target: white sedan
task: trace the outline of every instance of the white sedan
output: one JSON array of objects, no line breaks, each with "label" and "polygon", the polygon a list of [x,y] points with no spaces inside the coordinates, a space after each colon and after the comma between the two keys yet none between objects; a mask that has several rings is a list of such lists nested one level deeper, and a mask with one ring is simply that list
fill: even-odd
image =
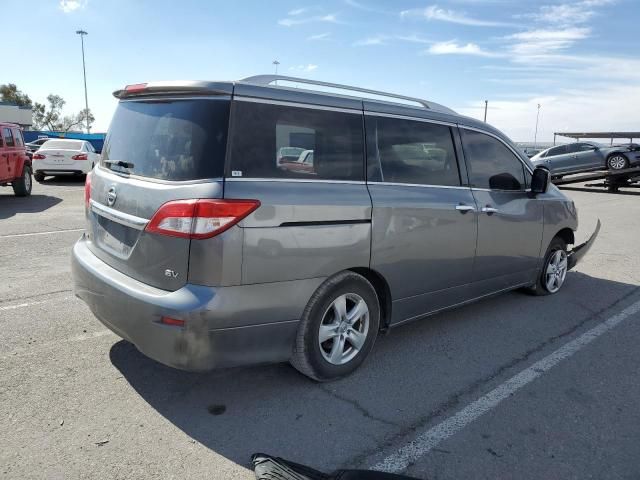
[{"label": "white sedan", "polygon": [[40,182],[48,175],[80,175],[89,173],[93,168],[94,165],[100,161],[100,156],[95,150],[90,142],[82,140],[62,139],[49,139],[33,154],[32,165],[35,179]]}]

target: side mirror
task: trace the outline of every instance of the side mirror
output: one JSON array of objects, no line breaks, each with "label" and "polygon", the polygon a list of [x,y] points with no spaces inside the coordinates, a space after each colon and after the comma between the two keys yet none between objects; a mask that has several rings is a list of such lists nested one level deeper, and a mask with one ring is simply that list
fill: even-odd
[{"label": "side mirror", "polygon": [[541,194],[545,193],[548,189],[549,184],[551,180],[551,175],[550,171],[546,168],[540,166],[535,168],[532,175],[531,186],[531,192],[534,194]]}]

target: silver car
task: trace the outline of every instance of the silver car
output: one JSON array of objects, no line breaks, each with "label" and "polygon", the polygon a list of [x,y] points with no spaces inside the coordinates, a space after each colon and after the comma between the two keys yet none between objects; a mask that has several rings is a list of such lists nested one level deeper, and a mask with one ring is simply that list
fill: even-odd
[{"label": "silver car", "polygon": [[534,166],[544,166],[549,169],[555,178],[563,175],[588,171],[607,169],[615,171],[625,169],[633,166],[640,165],[640,152],[638,148],[632,145],[627,145],[607,147],[593,142],[578,142],[570,144],[556,146],[543,151],[532,157],[531,160]]},{"label": "silver car", "polygon": [[[86,232],[73,248],[73,273],[76,293],[102,323],[153,359],[179,369],[196,370],[287,360],[308,377],[325,382],[349,374],[365,360],[381,331],[501,292],[524,287],[538,296],[558,293],[569,270],[589,248],[591,241],[570,250],[578,223],[575,204],[550,183],[548,170],[534,166],[506,136],[492,127],[428,101],[352,87],[274,76],[256,76],[237,82],[176,82],[137,84],[115,92],[119,102],[104,145],[102,160],[86,181]],[[279,168],[275,160],[284,147],[314,152],[310,172]],[[277,79],[350,90],[349,96],[272,84]],[[388,101],[366,99],[368,93],[387,96]]]}]

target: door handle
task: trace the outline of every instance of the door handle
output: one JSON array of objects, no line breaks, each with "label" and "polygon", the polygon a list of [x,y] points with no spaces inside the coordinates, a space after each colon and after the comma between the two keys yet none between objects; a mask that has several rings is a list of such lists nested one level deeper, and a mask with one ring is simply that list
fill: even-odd
[{"label": "door handle", "polygon": [[460,213],[464,214],[468,212],[469,211],[475,211],[475,209],[474,207],[469,205],[460,204],[455,206],[455,209],[459,211]]},{"label": "door handle", "polygon": [[498,209],[495,208],[487,205],[488,206],[482,207],[481,211],[484,213],[486,213],[489,215],[491,215],[498,212]]}]

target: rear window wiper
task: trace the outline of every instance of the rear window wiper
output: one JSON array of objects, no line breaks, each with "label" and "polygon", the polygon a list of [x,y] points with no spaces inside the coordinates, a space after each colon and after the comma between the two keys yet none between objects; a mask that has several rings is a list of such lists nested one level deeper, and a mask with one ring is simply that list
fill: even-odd
[{"label": "rear window wiper", "polygon": [[104,160],[103,164],[104,163],[108,165],[114,165],[129,169],[134,167],[133,163],[120,160]]}]

